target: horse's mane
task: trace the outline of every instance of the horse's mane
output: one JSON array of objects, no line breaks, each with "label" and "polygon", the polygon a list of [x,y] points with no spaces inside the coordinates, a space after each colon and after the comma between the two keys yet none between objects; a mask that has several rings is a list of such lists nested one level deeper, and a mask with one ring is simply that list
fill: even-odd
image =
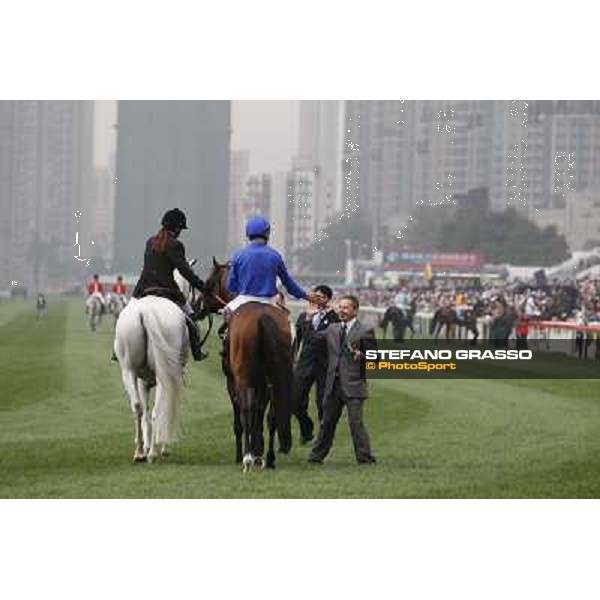
[{"label": "horse's mane", "polygon": [[[192,293],[193,292],[191,284],[185,279],[177,269],[175,269],[174,274],[174,279],[177,285],[181,291],[187,301],[191,301]],[[196,261],[189,261],[190,265]]]}]

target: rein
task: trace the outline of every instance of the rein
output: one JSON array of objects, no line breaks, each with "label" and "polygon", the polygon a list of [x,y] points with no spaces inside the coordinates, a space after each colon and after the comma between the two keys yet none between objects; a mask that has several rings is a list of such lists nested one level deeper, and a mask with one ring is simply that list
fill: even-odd
[{"label": "rein", "polygon": [[218,294],[213,294],[213,297],[222,305],[221,308],[225,307],[228,303],[221,298]]}]

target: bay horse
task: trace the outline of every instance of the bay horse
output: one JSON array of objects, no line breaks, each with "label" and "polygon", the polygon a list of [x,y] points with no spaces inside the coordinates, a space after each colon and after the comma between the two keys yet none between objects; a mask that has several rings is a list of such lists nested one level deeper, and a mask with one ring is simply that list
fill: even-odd
[{"label": "bay horse", "polygon": [[[229,326],[222,353],[222,370],[225,376],[234,416],[234,432],[236,440],[236,463],[242,462],[244,473],[254,467],[263,468],[275,468],[274,438],[277,431],[280,451],[287,454],[292,444],[291,427],[291,390],[293,367],[291,333],[286,310],[273,305],[259,302],[249,302],[239,307],[229,318]],[[204,301],[202,316],[222,309],[234,296],[228,292],[226,284],[230,263],[219,264],[213,256],[213,270],[206,281],[203,293]],[[263,458],[264,450],[264,418],[269,407],[267,418],[269,438],[266,462]]]},{"label": "bay horse", "polygon": [[457,323],[457,314],[455,309],[449,306],[444,306],[435,311],[430,327],[430,334],[434,335],[434,340],[437,341],[443,328],[445,328],[445,338],[447,342],[454,337],[454,330]]},{"label": "bay horse", "polygon": [[407,319],[403,311],[394,305],[387,308],[379,324],[380,327],[383,331],[383,336],[385,339],[388,323],[392,323],[392,337],[394,341],[404,341],[404,335],[407,325]]},{"label": "bay horse", "polygon": [[465,309],[459,317],[458,314],[456,320],[458,327],[466,329],[466,335],[468,339],[468,332],[472,332],[473,336],[470,342],[472,345],[476,345],[479,338],[479,331],[477,321],[483,314],[481,301],[477,301],[472,308]]}]

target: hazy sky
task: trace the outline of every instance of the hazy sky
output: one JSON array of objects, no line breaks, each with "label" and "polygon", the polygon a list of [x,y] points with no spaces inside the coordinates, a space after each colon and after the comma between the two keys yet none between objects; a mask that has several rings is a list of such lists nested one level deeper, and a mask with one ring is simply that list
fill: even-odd
[{"label": "hazy sky", "polygon": [[232,101],[232,127],[233,131],[231,141],[231,150],[244,149],[250,150],[250,172],[272,172],[289,169],[291,158],[295,151],[296,139],[296,121],[297,101],[245,101]]},{"label": "hazy sky", "polygon": [[[250,171],[255,172],[273,172],[289,169],[296,142],[296,121],[297,101],[245,101],[232,101],[232,126],[231,149],[250,149]],[[107,167],[111,149],[115,143],[115,131],[114,127],[117,117],[116,101],[96,101],[94,164],[99,167]]]}]

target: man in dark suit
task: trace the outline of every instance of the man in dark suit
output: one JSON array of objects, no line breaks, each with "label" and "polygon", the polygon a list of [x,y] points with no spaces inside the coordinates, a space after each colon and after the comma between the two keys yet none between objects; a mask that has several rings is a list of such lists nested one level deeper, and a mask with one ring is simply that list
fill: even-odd
[{"label": "man in dark suit", "polygon": [[377,348],[373,330],[365,328],[357,319],[359,303],[356,297],[349,295],[344,297],[339,301],[338,312],[341,322],[333,325],[318,335],[326,339],[328,352],[328,369],[325,389],[323,418],[317,440],[313,447],[308,460],[312,463],[322,463],[329,452],[333,443],[337,424],[341,416],[344,405],[347,407],[349,424],[357,462],[363,464],[372,464],[376,462],[375,458],[371,453],[370,441],[362,416],[364,402],[368,395],[367,385],[361,370],[361,359],[365,350]]},{"label": "man in dark suit", "polygon": [[294,356],[301,349],[294,371],[293,388],[293,401],[294,413],[300,423],[301,441],[304,445],[313,439],[314,425],[308,413],[310,388],[316,383],[316,400],[319,423],[322,419],[323,411],[323,399],[328,363],[326,342],[316,334],[325,331],[330,324],[339,322],[339,318],[336,312],[328,305],[333,295],[332,289],[326,285],[318,285],[314,288],[314,292],[321,299],[323,308],[301,313],[296,322],[296,334],[294,342]]}]

